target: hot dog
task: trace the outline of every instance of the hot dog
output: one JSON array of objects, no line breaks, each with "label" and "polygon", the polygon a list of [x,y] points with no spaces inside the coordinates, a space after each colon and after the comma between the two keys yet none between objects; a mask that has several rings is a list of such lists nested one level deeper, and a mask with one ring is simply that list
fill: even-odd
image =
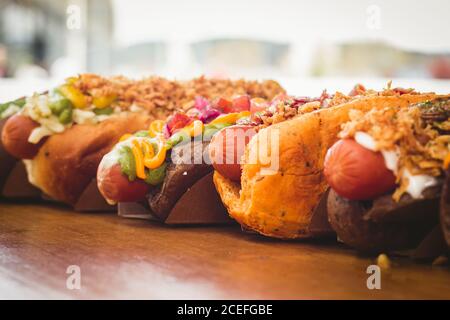
[{"label": "hot dog", "polygon": [[[213,170],[209,156],[211,138],[217,143],[216,136],[225,133],[229,127],[234,132],[239,129],[243,130],[251,126],[234,125],[241,121],[249,121],[251,114],[248,96],[244,96],[228,100],[222,97],[211,102],[203,98],[195,100],[194,108],[185,112],[177,112],[164,121],[156,121],[151,124],[148,130],[138,132],[132,136],[124,136],[122,141],[115,146],[111,152],[104,156],[99,166],[97,175],[98,187],[102,194],[110,203],[125,202],[146,201],[155,216],[163,220],[167,217],[177,201],[193,184]],[[147,184],[146,188],[142,187],[142,183]],[[131,185],[137,181],[141,183]],[[238,166],[238,175],[240,171]]]},{"label": "hot dog", "polygon": [[[20,98],[6,103],[0,104],[0,162],[2,169],[0,173],[0,196],[5,198],[14,199],[39,199],[40,195],[40,192],[28,182],[27,175],[25,171],[25,167],[20,162],[19,154],[17,154],[12,151],[15,155],[11,154],[1,140],[1,136],[6,124],[9,120],[17,115],[26,102],[26,98]],[[22,143],[9,141],[12,143],[8,143],[8,149],[15,150]],[[32,156],[28,153],[33,152],[27,149],[17,150],[25,156]],[[15,129],[15,133],[20,135],[19,131]]]},{"label": "hot dog", "polygon": [[444,171],[443,163],[450,149],[450,137],[446,130],[450,118],[450,99],[437,99],[400,109],[387,108],[379,110],[372,110],[365,114],[356,112],[351,117],[351,121],[344,125],[340,140],[328,150],[324,165],[324,174],[332,190],[328,200],[328,211],[330,223],[340,239],[349,245],[363,251],[386,251],[415,247],[438,222],[440,196]]},{"label": "hot dog", "polygon": [[[83,192],[95,177],[100,160],[117,142],[123,134],[147,128],[153,119],[164,119],[176,109],[186,110],[191,107],[192,100],[198,95],[213,99],[223,93],[227,98],[239,93],[249,98],[258,95],[270,97],[284,91],[276,82],[268,81],[261,83],[249,81],[211,80],[202,77],[188,81],[172,81],[156,77],[136,81],[121,77],[105,78],[90,74],[85,74],[67,79],[63,84],[46,93],[33,95],[25,99],[23,107],[16,111],[17,115],[8,120],[2,133],[2,141],[7,151],[25,162],[31,182],[54,199],[75,205]],[[209,114],[202,115],[211,120],[221,112],[209,107]],[[237,107],[236,103],[231,103],[231,107]],[[134,182],[133,186],[143,185]]]},{"label": "hot dog", "polygon": [[[348,121],[350,110],[358,110],[363,113],[373,109],[388,107],[399,109],[414,103],[434,99],[436,94],[421,94],[408,90],[397,90],[389,88],[379,92],[359,86],[349,96],[341,93],[329,94],[325,91],[319,98],[297,97],[280,97],[265,110],[259,113],[252,119],[257,127],[257,134],[251,138],[245,150],[241,163],[242,174],[236,182],[237,176],[229,175],[218,167],[214,174],[214,182],[219,194],[231,217],[238,221],[243,227],[267,236],[289,239],[315,237],[310,228],[313,215],[329,187],[323,170],[327,151],[339,140],[338,134],[341,130],[340,126]],[[392,190],[393,175],[379,162],[380,158],[373,152],[371,162],[378,165],[378,172],[386,175],[382,188],[371,190],[372,194],[365,189],[363,194],[354,194],[354,188],[350,189],[356,197],[371,197]],[[270,151],[270,162],[253,158],[261,146]],[[332,170],[328,170],[326,175],[332,178]],[[277,149],[268,148],[279,144]],[[368,173],[364,172],[369,178],[374,179]],[[329,169],[332,163],[329,158]],[[347,180],[352,181],[349,177],[345,176]],[[348,193],[344,186],[342,190]]]}]

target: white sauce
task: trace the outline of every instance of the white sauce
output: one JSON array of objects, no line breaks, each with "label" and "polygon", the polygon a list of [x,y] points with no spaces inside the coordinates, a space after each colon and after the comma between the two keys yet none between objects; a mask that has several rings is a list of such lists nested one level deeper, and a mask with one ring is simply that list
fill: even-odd
[{"label": "white sauce", "polygon": [[[382,153],[386,167],[397,175],[398,169],[398,163],[399,153],[398,149],[396,150],[378,150],[376,146],[376,141],[368,134],[364,132],[356,132],[354,138],[357,143],[366,148],[373,151],[379,151]],[[405,169],[404,174],[408,181],[408,185],[406,191],[409,194],[414,198],[422,198],[422,194],[425,189],[432,186],[436,185],[438,181],[436,178],[428,175],[412,175],[409,170]]]},{"label": "white sauce", "polygon": [[[379,152],[381,152],[384,158],[385,164],[387,168],[397,174],[398,166],[399,150],[383,150]],[[379,151],[377,147],[374,139],[368,134],[364,132],[356,132],[354,138],[355,141],[362,146],[374,152]]]},{"label": "white sauce", "polygon": [[95,123],[97,122],[95,118],[96,118],[96,114],[94,112],[90,111],[77,109],[73,109],[73,121],[78,124]]},{"label": "white sauce", "polygon": [[376,149],[376,143],[374,139],[368,134],[367,133],[358,131],[359,132],[356,132],[354,136],[354,140],[359,144],[367,149],[374,151],[378,151]]},{"label": "white sauce", "polygon": [[47,136],[49,136],[53,134],[53,132],[46,127],[45,126],[41,126],[32,130],[32,131],[28,139],[28,142],[35,144],[36,144],[43,138]]},{"label": "white sauce", "polygon": [[384,158],[385,164],[387,168],[395,173],[399,172],[398,171],[398,166],[399,152],[397,148],[396,150],[392,150],[386,151],[387,150],[381,151],[381,152]]},{"label": "white sauce", "polygon": [[406,191],[408,193],[414,198],[421,198],[423,197],[422,193],[426,188],[434,186],[437,184],[437,179],[431,176],[427,175],[412,175],[407,168],[404,172],[405,177],[408,178],[408,185]]}]

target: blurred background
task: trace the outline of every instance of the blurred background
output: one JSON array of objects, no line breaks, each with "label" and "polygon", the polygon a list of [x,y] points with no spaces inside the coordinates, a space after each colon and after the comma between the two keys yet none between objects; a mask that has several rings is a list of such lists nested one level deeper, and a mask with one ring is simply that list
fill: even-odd
[{"label": "blurred background", "polygon": [[312,1],[278,0],[229,0],[225,1],[195,0],[0,0],[0,99],[40,89],[71,75],[83,72],[92,72],[107,75],[121,74],[136,78],[154,74],[183,79],[203,74],[213,77],[273,78],[280,81],[292,94],[315,94],[323,88],[347,90],[356,82],[378,86],[390,79],[395,79],[395,85],[416,86],[421,90],[450,91],[450,59],[450,0],[411,1],[401,0],[316,0]]}]

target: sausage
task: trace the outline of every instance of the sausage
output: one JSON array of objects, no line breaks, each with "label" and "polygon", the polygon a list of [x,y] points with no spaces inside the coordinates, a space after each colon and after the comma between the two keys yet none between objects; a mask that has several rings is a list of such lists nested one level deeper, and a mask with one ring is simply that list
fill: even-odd
[{"label": "sausage", "polygon": [[338,141],[329,149],[325,158],[324,167],[324,174],[328,183],[337,194],[345,198],[352,200],[367,200],[374,199],[394,189],[396,185],[394,173],[386,167],[382,154],[365,148],[352,139],[344,139]]},{"label": "sausage", "polygon": [[7,120],[3,129],[1,137],[3,145],[7,152],[13,156],[20,159],[31,159],[35,157],[44,141],[44,139],[37,144],[30,143],[28,140],[33,130],[40,126],[37,122],[28,117],[18,114],[16,114]]},{"label": "sausage", "polygon": [[114,203],[121,202],[134,202],[143,200],[148,192],[149,192],[150,186],[142,180],[137,179],[133,181],[129,181],[128,177],[121,172],[120,164],[115,164],[110,167],[106,167],[101,164],[99,165],[97,173],[97,184],[100,192],[108,202]]},{"label": "sausage", "polygon": [[214,169],[227,178],[234,181],[240,181],[242,171],[241,168],[241,159],[245,151],[245,147],[256,133],[256,132],[253,126],[235,125],[236,126],[226,127],[214,135],[209,146],[209,156]]}]

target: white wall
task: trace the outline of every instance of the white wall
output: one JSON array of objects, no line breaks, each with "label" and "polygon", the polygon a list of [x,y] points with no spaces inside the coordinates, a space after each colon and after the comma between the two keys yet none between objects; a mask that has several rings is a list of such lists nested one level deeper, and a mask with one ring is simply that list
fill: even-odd
[{"label": "white wall", "polygon": [[[299,45],[328,41],[342,41],[352,39],[382,39],[401,47],[426,51],[450,50],[450,1],[446,0],[341,0],[337,1],[327,0],[302,1],[290,0],[170,0],[113,0],[115,20],[115,38],[118,44],[130,44],[151,39],[167,39],[191,41],[216,36],[253,37],[294,42]],[[369,17],[367,10],[372,4],[380,7],[380,30],[366,27]]]}]

